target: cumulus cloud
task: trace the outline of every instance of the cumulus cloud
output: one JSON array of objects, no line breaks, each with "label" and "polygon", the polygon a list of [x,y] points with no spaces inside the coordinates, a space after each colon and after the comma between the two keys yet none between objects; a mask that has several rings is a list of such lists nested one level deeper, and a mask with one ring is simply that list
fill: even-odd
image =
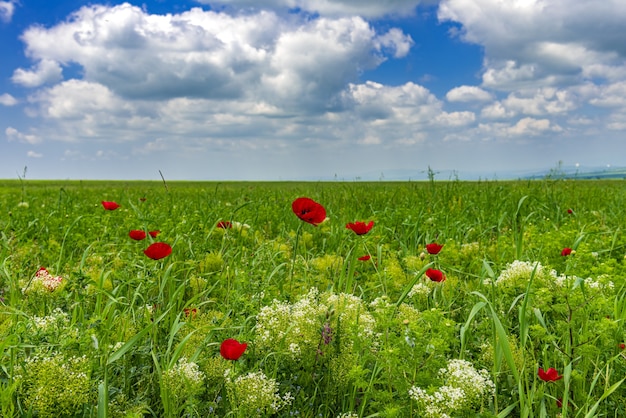
[{"label": "cumulus cloud", "polygon": [[0,21],[5,22],[10,22],[14,13],[15,9],[15,2],[11,1],[0,1]]},{"label": "cumulus cloud", "polygon": [[489,101],[493,100],[493,95],[485,90],[479,87],[473,86],[467,86],[463,85],[452,89],[446,95],[446,99],[450,102],[462,102],[485,101]]},{"label": "cumulus cloud", "polygon": [[523,89],[511,93],[505,98],[485,106],[482,110],[481,114],[484,118],[491,119],[500,119],[511,118],[519,115],[540,116],[559,115],[566,114],[579,108],[582,102],[582,98],[576,93],[575,89],[558,89],[551,87],[546,87],[537,89]]},{"label": "cumulus cloud", "polygon": [[16,69],[12,77],[12,82],[28,87],[37,87],[47,83],[53,83],[62,80],[62,70],[58,62],[48,59],[40,59],[32,70]]},{"label": "cumulus cloud", "polygon": [[404,15],[411,14],[419,4],[426,3],[434,3],[433,0],[422,1],[418,0],[388,0],[384,1],[376,0],[220,0],[216,1],[212,0],[197,0],[199,3],[212,5],[217,4],[229,5],[239,7],[282,9],[300,9],[308,12],[315,13],[326,16],[349,16],[358,15],[370,18],[381,17],[387,15]]},{"label": "cumulus cloud", "polygon": [[626,3],[619,0],[609,0],[601,2],[577,2],[573,4],[568,0],[514,0],[505,2],[498,0],[442,0],[437,14],[441,21],[454,21],[462,24],[460,35],[463,40],[483,46],[486,54],[486,63],[483,75],[483,85],[498,89],[511,90],[522,84],[558,85],[582,78],[586,74],[593,73],[599,76],[610,77],[624,67],[626,56],[626,46],[620,36],[626,16]]},{"label": "cumulus cloud", "polygon": [[36,135],[32,134],[26,134],[19,131],[15,128],[11,127],[6,127],[5,132],[8,141],[17,141],[25,143],[34,144],[41,142],[41,138]]},{"label": "cumulus cloud", "polygon": [[590,103],[596,106],[613,108],[614,107],[620,107],[626,109],[626,81],[623,81],[615,83],[601,86],[596,89],[597,95],[590,99]]},{"label": "cumulus cloud", "polygon": [[36,152],[31,150],[30,150],[28,151],[27,152],[27,157],[32,158],[42,158],[44,154]]},{"label": "cumulus cloud", "polygon": [[522,119],[521,119],[514,125],[506,130],[511,134],[521,136],[527,135],[533,136],[548,132],[558,132],[562,130],[560,126],[553,124],[549,119],[538,119],[527,117]]},{"label": "cumulus cloud", "polygon": [[265,96],[269,105],[293,109],[304,108],[324,109],[336,105],[335,99],[348,82],[356,80],[363,71],[374,68],[391,56],[405,56],[413,41],[396,28],[379,34],[362,17],[324,18],[301,20],[280,17],[272,12],[264,11],[243,15],[230,15],[196,8],[179,14],[151,15],[129,3],[112,7],[98,5],[82,7],[70,19],[51,28],[31,27],[22,35],[29,57],[38,62],[36,71],[16,70],[14,81],[33,86],[45,78],[43,74],[58,76],[61,65],[77,64],[83,69],[85,81],[100,84],[121,97],[133,100],[165,100],[179,97],[229,100]]},{"label": "cumulus cloud", "polygon": [[13,106],[17,104],[19,102],[13,96],[7,93],[3,93],[5,94],[0,95],[0,104],[6,106]]}]

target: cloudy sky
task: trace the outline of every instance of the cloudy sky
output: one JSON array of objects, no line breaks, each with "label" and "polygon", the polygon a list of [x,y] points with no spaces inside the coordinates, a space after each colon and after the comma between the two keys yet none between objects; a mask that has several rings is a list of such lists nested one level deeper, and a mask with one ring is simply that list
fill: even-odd
[{"label": "cloudy sky", "polygon": [[554,168],[557,164],[589,166],[626,166],[626,1],[615,0],[177,0],[83,2],[76,0],[0,0],[0,178],[18,178],[27,166],[26,178],[75,179],[160,179],[159,169],[167,179],[240,180],[271,180],[393,178],[399,169],[414,173],[453,171],[460,177],[504,178],[510,173]]}]

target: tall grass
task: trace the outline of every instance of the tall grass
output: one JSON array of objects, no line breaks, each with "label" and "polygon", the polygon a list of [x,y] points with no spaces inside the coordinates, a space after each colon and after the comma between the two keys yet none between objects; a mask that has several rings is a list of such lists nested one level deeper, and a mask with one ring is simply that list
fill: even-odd
[{"label": "tall grass", "polygon": [[[519,181],[367,183],[241,183],[139,182],[32,181],[0,181],[0,408],[2,416],[141,417],[215,416],[396,417],[478,416],[563,417],[626,416],[626,390],[622,384],[626,373],[626,287],[624,215],[626,192],[622,181]],[[324,204],[330,220],[316,227],[302,222],[291,211],[291,202],[302,195]],[[32,285],[40,266],[63,278],[62,286],[51,293]],[[225,360],[220,354],[220,343],[229,337],[248,343],[240,360]],[[155,240],[169,243],[173,254],[161,260],[149,260],[142,251]],[[375,221],[369,233],[358,237],[345,226],[347,222]],[[562,378],[548,383],[539,378],[537,369],[554,367]],[[158,236],[135,242],[128,237],[129,230],[160,231]],[[428,268],[440,269],[447,279],[439,284],[424,276]],[[474,367],[454,377],[449,371],[458,359]],[[429,255],[424,246],[435,241],[445,246],[438,255]],[[114,211],[104,211],[99,201],[115,200],[122,206]],[[219,221],[232,221],[233,228],[218,228]],[[574,250],[571,256],[560,255],[565,246]]]}]

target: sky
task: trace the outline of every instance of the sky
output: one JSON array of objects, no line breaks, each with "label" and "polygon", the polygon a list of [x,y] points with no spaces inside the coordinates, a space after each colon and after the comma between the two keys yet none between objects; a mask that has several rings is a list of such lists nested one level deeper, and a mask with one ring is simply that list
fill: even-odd
[{"label": "sky", "polygon": [[504,178],[563,165],[586,167],[626,166],[626,2],[619,0],[174,0],[85,2],[74,0],[0,0],[0,178],[54,179],[169,180],[340,180],[416,178],[430,172],[437,178]]}]

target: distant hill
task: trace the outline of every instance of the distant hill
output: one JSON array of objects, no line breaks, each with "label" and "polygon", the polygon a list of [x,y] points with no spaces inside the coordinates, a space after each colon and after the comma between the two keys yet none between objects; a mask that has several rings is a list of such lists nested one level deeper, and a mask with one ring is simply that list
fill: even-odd
[{"label": "distant hill", "polygon": [[559,165],[555,168],[540,170],[525,170],[501,172],[486,172],[455,170],[446,169],[440,170],[432,169],[393,169],[376,172],[367,172],[347,177],[341,176],[315,178],[318,181],[422,181],[429,180],[431,176],[438,181],[462,180],[466,181],[487,180],[529,180],[552,179],[578,179],[582,180],[593,179],[626,179],[626,167],[599,167],[567,166]]},{"label": "distant hill", "polygon": [[626,167],[560,167],[524,177],[527,179],[543,179],[547,178],[564,179],[626,179]]}]

